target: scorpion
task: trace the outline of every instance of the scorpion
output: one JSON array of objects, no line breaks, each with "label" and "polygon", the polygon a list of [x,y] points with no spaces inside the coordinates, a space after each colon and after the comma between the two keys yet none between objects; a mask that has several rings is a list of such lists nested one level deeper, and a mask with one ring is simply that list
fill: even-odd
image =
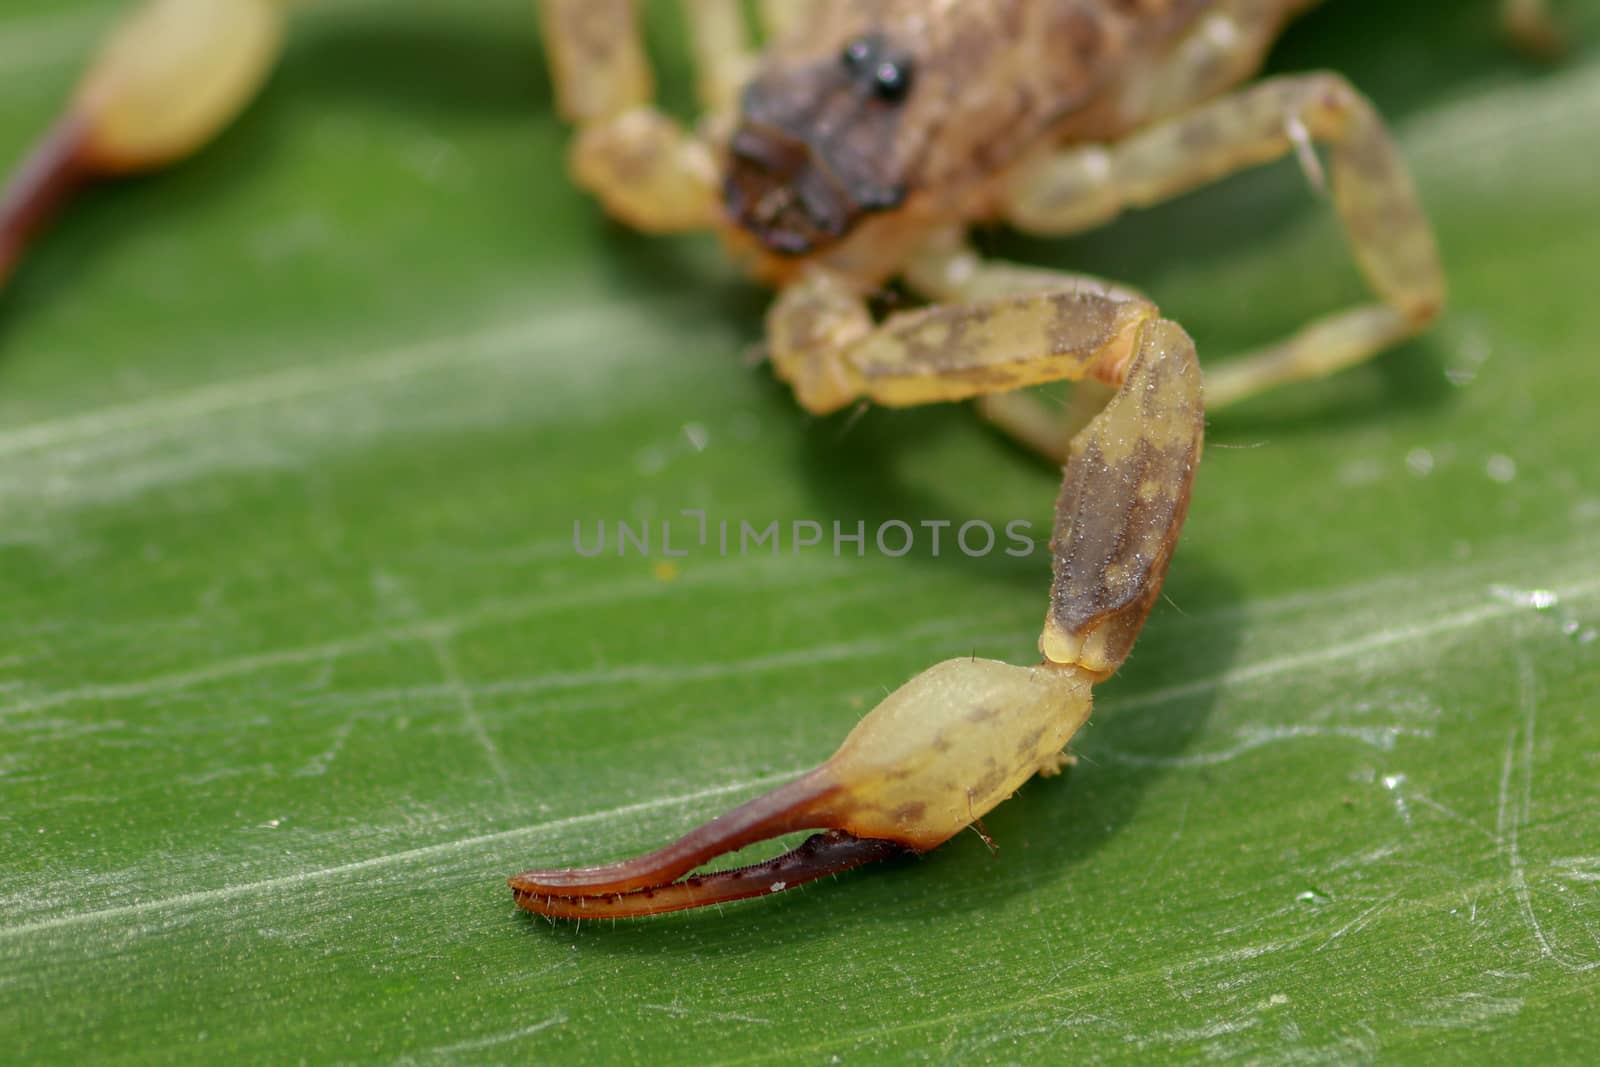
[{"label": "scorpion", "polygon": [[[1036,774],[1055,775],[1071,760],[1063,751],[1090,714],[1092,690],[1122,665],[1158,596],[1187,511],[1209,410],[1358,363],[1423,330],[1441,312],[1446,290],[1433,236],[1404,163],[1374,106],[1337,73],[1307,73],[1250,81],[1284,27],[1318,0],[766,0],[756,8],[767,45],[758,55],[741,0],[682,0],[705,118],[689,128],[659,110],[632,0],[541,0],[539,11],[560,113],[575,125],[569,170],[611,215],[646,232],[714,231],[753,275],[778,291],[765,323],[770,364],[806,411],[820,415],[862,403],[902,406],[972,399],[984,418],[1064,470],[1051,539],[1052,581],[1036,666],[965,657],[935,664],[883,699],[821,766],[643,856],[602,866],[524,872],[509,880],[520,907],[549,917],[634,917],[766,895],[884,858],[933,849],[974,823]],[[964,239],[971,224],[1002,223],[1031,234],[1070,235],[1277,158],[1294,155],[1329,197],[1374,300],[1315,320],[1276,343],[1201,373],[1193,340],[1142,293],[1095,278],[983,259]],[[0,203],[0,283],[51,212],[85,180],[162,167],[197,150],[244,108],[274,65],[285,23],[281,0],[147,0],[112,36],[59,121],[20,168]],[[778,858],[695,875],[715,858],[796,831],[819,831]],[[1508,25],[1535,41],[1553,39],[1539,0],[1503,0]],[[876,317],[870,298],[895,278],[928,304]],[[1066,410],[1048,406],[1025,387],[1060,381],[1077,383]]]}]

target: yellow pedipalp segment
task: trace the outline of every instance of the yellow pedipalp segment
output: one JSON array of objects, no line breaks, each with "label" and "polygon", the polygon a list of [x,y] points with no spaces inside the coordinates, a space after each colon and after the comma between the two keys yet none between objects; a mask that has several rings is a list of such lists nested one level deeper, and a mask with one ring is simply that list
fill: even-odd
[{"label": "yellow pedipalp segment", "polygon": [[1051,666],[1021,667],[990,659],[951,659],[931,667],[896,690],[861,721],[821,770],[841,791],[828,807],[838,826],[860,837],[892,840],[920,849],[936,847],[1007,798],[1042,766],[1050,765],[1090,714],[1092,677],[1079,670]]},{"label": "yellow pedipalp segment", "polygon": [[1111,638],[1113,631],[1106,627],[1098,628],[1085,635],[1072,634],[1052,618],[1047,621],[1039,640],[1039,649],[1046,662],[1059,667],[1074,667],[1086,673],[1097,683],[1115,673],[1121,661],[1114,653]]},{"label": "yellow pedipalp segment", "polygon": [[1115,382],[1131,356],[1138,326],[1157,312],[1143,302],[1116,300],[1097,292],[1067,290],[1005,297],[959,306],[941,306],[895,315],[843,359],[861,394],[881,405],[906,406],[960,399],[1055,381],[1094,378]]},{"label": "yellow pedipalp segment", "polygon": [[871,335],[876,327],[862,294],[838,276],[828,271],[808,271],[782,291],[767,316],[767,332],[773,369],[777,376],[791,385],[801,406],[817,415],[832,412],[856,400],[861,388],[839,357]]},{"label": "yellow pedipalp segment", "polygon": [[678,232],[710,227],[716,220],[717,161],[708,145],[653,107],[639,107],[581,130],[574,143],[569,163],[575,182],[603,197],[610,213],[643,232]]},{"label": "yellow pedipalp segment", "polygon": [[1085,641],[1084,637],[1067,631],[1052,619],[1048,621],[1040,637],[1039,645],[1041,653],[1047,661],[1058,664],[1080,664]]},{"label": "yellow pedipalp segment", "polygon": [[119,27],[90,68],[77,93],[73,107],[84,127],[84,156],[98,173],[137,171],[157,167],[188,154],[207,142],[244,108],[266,78],[279,55],[284,21],[278,4],[268,0],[150,0]]}]

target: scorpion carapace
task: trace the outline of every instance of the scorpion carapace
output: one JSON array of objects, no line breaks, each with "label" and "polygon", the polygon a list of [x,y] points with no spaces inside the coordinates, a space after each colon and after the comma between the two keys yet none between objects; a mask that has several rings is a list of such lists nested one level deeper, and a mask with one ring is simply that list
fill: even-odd
[{"label": "scorpion carapace", "polygon": [[837,57],[769,70],[751,82],[742,95],[739,125],[729,142],[724,204],[728,217],[776,255],[806,255],[845,236],[864,215],[894,209],[902,204],[909,184],[905,156],[884,150],[897,142],[895,134],[916,68],[916,60],[877,32],[851,39]]},{"label": "scorpion carapace", "polygon": [[[999,221],[1036,234],[1073,234],[1275,158],[1295,154],[1329,196],[1374,299],[1313,321],[1280,342],[1211,367],[1204,403],[1211,411],[1279,385],[1346,368],[1418,332],[1440,312],[1445,290],[1433,239],[1401,157],[1371,103],[1336,73],[1279,76],[1244,86],[1285,24],[1316,0],[761,0],[765,50],[756,55],[742,0],[683,0],[706,118],[691,130],[659,110],[632,0],[539,0],[543,34],[561,112],[577,126],[569,169],[614,217],[652,232],[711,229],[778,294],[766,321],[771,365],[810,413],[866,403],[900,406],[974,398],[983,416],[1064,468],[1051,549],[1055,574],[1035,667],[972,658],[943,662],[914,677],[867,715],[830,759],[803,777],[710,822],[656,853],[604,867],[529,871],[510,880],[520,906],[550,916],[634,916],[766,894],[877,859],[933,848],[975,821],[1034,774],[1060,768],[1063,748],[1089,714],[1092,689],[1122,664],[1158,594],[1186,513],[1202,439],[1201,375],[1192,341],[1139,292],[1093,278],[982,259],[963,242],[968,224]],[[66,113],[0,198],[0,280],[53,208],[85,180],[165,165],[199,148],[240,111],[264,81],[281,48],[284,0],[146,0],[95,60]],[[822,830],[783,857],[733,871],[693,874],[714,857],[781,833]],[[928,305],[875,318],[868,296],[895,277]],[[1552,40],[1541,0],[1503,0],[1525,39]],[[1067,412],[1041,405],[1024,387],[1061,380],[1079,383]]]}]

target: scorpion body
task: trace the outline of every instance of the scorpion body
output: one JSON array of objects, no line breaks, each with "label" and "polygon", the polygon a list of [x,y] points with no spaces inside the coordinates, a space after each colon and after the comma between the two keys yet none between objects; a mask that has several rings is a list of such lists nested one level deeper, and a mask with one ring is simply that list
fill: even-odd
[{"label": "scorpion body", "polygon": [[[1319,72],[1249,82],[1285,25],[1317,0],[765,0],[760,7],[767,45],[756,54],[740,0],[683,0],[706,117],[691,129],[660,112],[631,0],[541,0],[539,9],[560,111],[576,126],[569,169],[614,217],[649,231],[711,230],[778,295],[766,320],[771,365],[807,411],[976,399],[981,415],[1064,468],[1052,546],[1053,577],[1036,667],[967,658],[936,664],[887,697],[819,768],[643,857],[599,867],[529,871],[510,880],[520,906],[548,916],[636,916],[766,894],[900,852],[932,849],[978,819],[1034,774],[1059,771],[1064,746],[1089,715],[1092,689],[1122,664],[1157,597],[1188,507],[1207,410],[1361,361],[1424,328],[1441,310],[1445,289],[1432,235],[1403,162],[1374,107],[1339,75]],[[1037,234],[1072,234],[1284,155],[1298,155],[1314,185],[1325,188],[1375,299],[1316,320],[1275,344],[1210,366],[1203,391],[1194,342],[1144,295],[1096,278],[981,259],[963,240],[968,226],[995,221]],[[246,105],[273,66],[282,39],[282,0],[145,0],[91,67],[76,97],[0,200],[0,281],[48,214],[83,180],[162,166],[197,149]],[[775,861],[694,876],[705,861],[778,833],[824,830]],[[878,318],[868,302],[876,288],[897,277],[928,305]],[[1039,404],[1023,387],[1066,379],[1078,383],[1066,413]],[[1510,0],[1515,25],[1543,31],[1537,0]]]}]

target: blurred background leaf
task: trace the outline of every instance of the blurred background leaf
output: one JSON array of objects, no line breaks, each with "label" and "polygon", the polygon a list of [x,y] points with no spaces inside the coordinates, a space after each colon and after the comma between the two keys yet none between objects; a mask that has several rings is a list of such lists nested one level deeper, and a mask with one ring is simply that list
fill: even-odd
[{"label": "blurred background leaf", "polygon": [[[824,756],[880,694],[939,657],[970,652],[1027,662],[1044,606],[1045,560],[932,554],[658,559],[576,556],[572,522],[660,519],[694,507],[729,521],[1048,520],[1054,479],[956,408],[811,421],[747,359],[765,301],[705,240],[648,240],[621,231],[567,184],[536,32],[523,0],[441,4],[311,4],[264,99],[211,149],[168,174],[94,191],[36,251],[0,304],[0,1036],[13,1061],[747,1062],[1129,1060],[1189,1053],[1274,1061],[1433,1056],[1592,1063],[1598,1042],[1584,1021],[1600,961],[1600,775],[1597,382],[1595,134],[1600,122],[1600,11],[1568,5],[1579,53],[1552,69],[1524,63],[1496,37],[1490,4],[1333,3],[1299,23],[1274,56],[1276,69],[1341,68],[1392,118],[1438,227],[1454,291],[1450,314],[1432,334],[1356,371],[1218,416],[1168,597],[1123,675],[1107,686],[1068,779],[1033,783],[986,821],[999,855],[968,834],[932,855],[750,905],[624,926],[552,926],[515,912],[502,878],[527,866],[607,860],[653,845]],[[1362,293],[1327,208],[1280,164],[1068,243],[982,234],[986,248],[1117,277],[1146,288],[1215,356],[1256,343]],[[0,158],[13,159],[46,124],[115,4],[12,0],[0,20]],[[687,79],[669,11],[652,23],[676,100]]]}]

